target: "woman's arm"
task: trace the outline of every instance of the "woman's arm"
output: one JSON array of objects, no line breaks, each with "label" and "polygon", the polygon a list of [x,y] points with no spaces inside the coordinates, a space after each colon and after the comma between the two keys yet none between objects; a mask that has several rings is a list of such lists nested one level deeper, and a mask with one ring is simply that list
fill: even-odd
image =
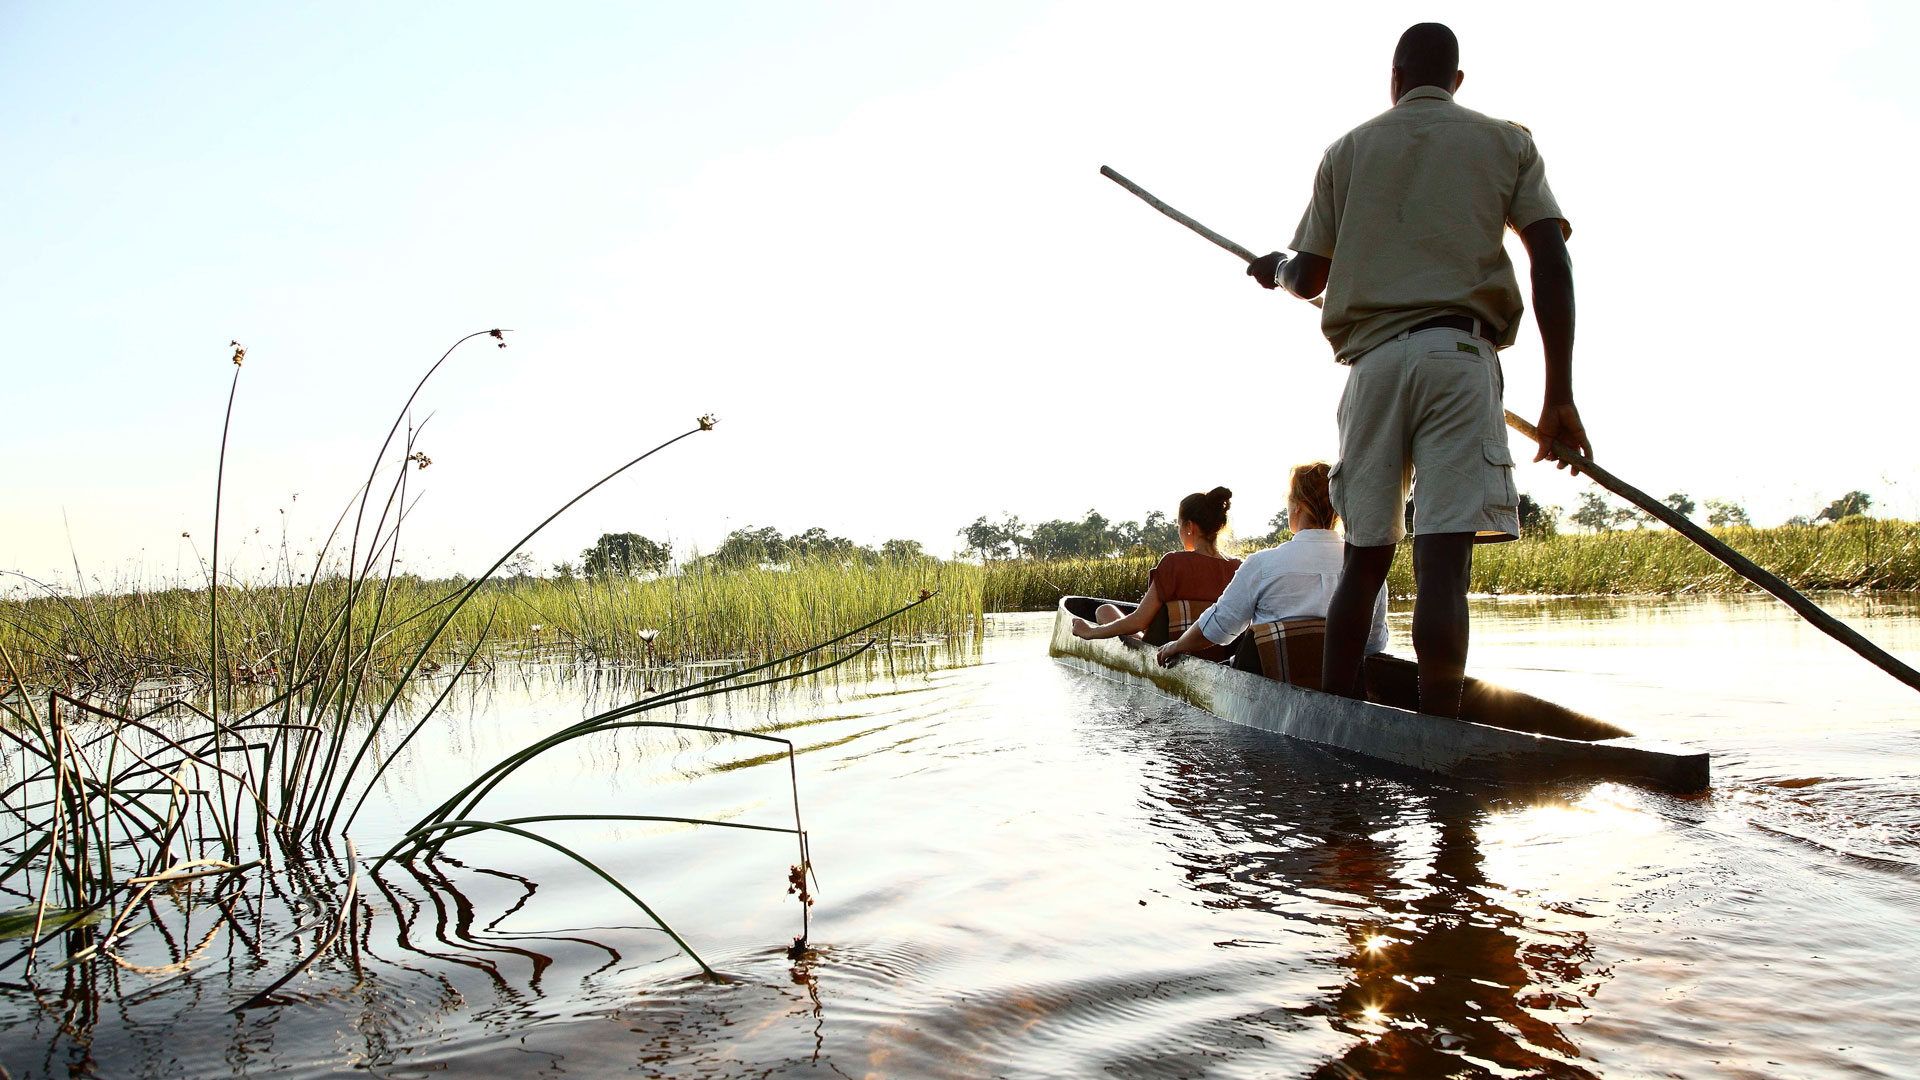
[{"label": "woman's arm", "polygon": [[1179,655],[1202,651],[1215,645],[1200,630],[1200,623],[1197,621],[1186,629],[1180,638],[1161,647],[1157,653],[1157,661],[1162,666],[1170,666]]},{"label": "woman's arm", "polygon": [[1077,617],[1072,626],[1075,636],[1086,639],[1100,639],[1135,634],[1146,629],[1164,605],[1157,593],[1157,586],[1151,582],[1137,609],[1117,621],[1095,625]]}]

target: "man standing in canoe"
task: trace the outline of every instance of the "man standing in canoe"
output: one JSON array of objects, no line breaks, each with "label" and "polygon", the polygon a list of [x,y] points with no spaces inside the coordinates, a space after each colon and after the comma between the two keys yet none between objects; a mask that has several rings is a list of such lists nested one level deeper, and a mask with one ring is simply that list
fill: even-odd
[{"label": "man standing in canoe", "polygon": [[1540,156],[1527,129],[1465,109],[1452,98],[1462,83],[1456,36],[1444,25],[1424,22],[1404,32],[1394,54],[1391,81],[1392,108],[1338,139],[1325,153],[1288,259],[1277,252],[1256,259],[1247,270],[1261,285],[1310,299],[1326,292],[1321,326],[1340,362],[1352,367],[1339,407],[1340,457],[1330,478],[1333,507],[1346,522],[1344,570],[1327,615],[1323,688],[1342,696],[1361,697],[1363,653],[1371,610],[1402,538],[1409,479],[1417,479],[1413,553],[1417,595],[1413,628],[1422,712],[1458,716],[1468,647],[1467,593],[1473,544],[1514,540],[1518,534],[1517,499],[1505,429],[1498,350],[1514,342],[1524,307],[1513,265],[1502,246],[1506,227],[1517,230],[1529,256],[1533,300],[1546,360],[1545,399],[1538,426],[1543,449],[1555,439],[1591,455],[1570,386],[1575,296],[1565,241],[1571,231],[1548,186]]}]

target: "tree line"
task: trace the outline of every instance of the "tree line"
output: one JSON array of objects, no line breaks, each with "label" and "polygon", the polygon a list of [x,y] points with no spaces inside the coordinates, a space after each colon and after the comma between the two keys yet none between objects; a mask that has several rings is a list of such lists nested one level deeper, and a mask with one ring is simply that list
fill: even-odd
[{"label": "tree line", "polygon": [[[1032,523],[1023,522],[1018,516],[1004,512],[997,521],[983,515],[957,532],[971,554],[985,560],[1020,558],[1047,560],[1069,558],[1093,558],[1148,554],[1157,555],[1180,547],[1178,524],[1161,511],[1150,512],[1140,521],[1112,521],[1090,508],[1081,520],[1056,519]],[[1289,536],[1284,508],[1268,522],[1268,533],[1241,541],[1255,546],[1270,546]]]},{"label": "tree line", "polygon": [[[860,544],[817,527],[788,535],[773,527],[747,528],[733,530],[713,552],[695,555],[679,564],[682,569],[731,568],[778,565],[817,560],[871,563],[928,559],[919,541],[891,539],[876,547]],[[672,542],[658,542],[634,532],[604,533],[576,559],[556,563],[550,568],[553,576],[565,580],[582,577],[590,579],[643,577],[664,574],[675,567]],[[505,566],[509,576],[531,576],[534,560],[523,552]]]},{"label": "tree line", "polygon": [[[1019,558],[1042,560],[1160,554],[1180,547],[1177,523],[1161,511],[1152,511],[1139,521],[1112,521],[1091,508],[1080,520],[1058,519],[1029,523],[1007,512],[995,520],[984,515],[956,532],[969,553],[985,561]],[[788,535],[771,526],[734,529],[713,552],[697,554],[678,565],[688,569],[791,565],[797,562],[825,560],[871,564],[932,558],[918,541],[892,538],[877,546],[862,545],[817,526]],[[552,564],[550,574],[561,579],[633,578],[664,574],[676,567],[672,544],[631,532],[605,533],[575,559]],[[1655,519],[1634,507],[1615,503],[1599,490],[1588,489],[1566,521],[1588,532],[1647,527]],[[1812,516],[1796,515],[1783,524],[1804,526],[1865,515],[1871,506],[1871,495],[1857,490],[1843,495]],[[1518,503],[1522,532],[1526,536],[1551,536],[1558,532],[1562,508],[1543,504],[1523,492]],[[1732,500],[1709,498],[1704,504],[1709,527],[1750,526],[1748,511]],[[1239,539],[1248,548],[1269,547],[1291,537],[1284,508],[1268,521],[1265,533]],[[533,557],[523,551],[503,566],[503,577],[524,579],[537,573]],[[1675,492],[1662,500],[1676,511],[1691,518],[1702,506],[1685,493]],[[1408,522],[1411,527],[1414,503],[1408,502]]]},{"label": "tree line", "polygon": [[[1177,523],[1158,510],[1150,513],[1141,521],[1113,521],[1091,509],[1079,520],[1057,519],[1028,524],[1009,512],[995,520],[983,515],[957,532],[969,552],[983,560],[1026,558],[1042,560],[1160,554],[1180,547]],[[1651,526],[1656,519],[1635,507],[1616,503],[1598,489],[1588,489],[1566,521],[1589,532]],[[1523,493],[1518,497],[1522,535],[1533,537],[1557,535],[1564,510]],[[1873,500],[1864,492],[1852,490],[1812,516],[1795,515],[1785,525],[1808,525],[1866,514]],[[1709,527],[1751,526],[1747,510],[1734,500],[1710,498],[1703,503]],[[1271,517],[1263,534],[1239,537],[1242,547],[1269,547],[1291,537],[1285,509]],[[1686,493],[1675,492],[1662,501],[1684,516],[1692,517],[1703,507]],[[1410,499],[1406,511],[1408,528],[1413,526],[1414,502]]]},{"label": "tree line", "polygon": [[[1616,504],[1599,490],[1589,489],[1582,494],[1579,506],[1567,517],[1571,523],[1592,533],[1629,527],[1642,528],[1654,523],[1652,516],[1632,506]],[[1855,490],[1839,497],[1813,515],[1794,515],[1782,523],[1787,526],[1806,526],[1864,516],[1871,507],[1872,499],[1866,492]],[[1704,503],[1708,525],[1715,528],[1752,525],[1750,516],[1743,506],[1733,500],[1709,498]],[[1685,492],[1675,492],[1661,501],[1683,516],[1691,518],[1701,507]],[[1523,494],[1523,526],[1527,498]],[[1552,507],[1550,516],[1557,517],[1558,507]]]}]

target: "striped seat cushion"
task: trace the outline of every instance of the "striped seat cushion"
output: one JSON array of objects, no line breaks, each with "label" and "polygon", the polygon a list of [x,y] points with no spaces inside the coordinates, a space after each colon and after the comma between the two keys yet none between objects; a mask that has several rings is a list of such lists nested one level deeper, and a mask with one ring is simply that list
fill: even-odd
[{"label": "striped seat cushion", "polygon": [[1211,602],[1188,600],[1174,600],[1166,602],[1165,607],[1167,615],[1167,641],[1177,640],[1212,606]]},{"label": "striped seat cushion", "polygon": [[1253,624],[1245,637],[1252,647],[1240,649],[1236,655],[1236,666],[1257,671],[1266,677],[1294,685],[1316,690],[1321,687],[1325,626],[1325,619],[1300,619],[1277,623]]}]

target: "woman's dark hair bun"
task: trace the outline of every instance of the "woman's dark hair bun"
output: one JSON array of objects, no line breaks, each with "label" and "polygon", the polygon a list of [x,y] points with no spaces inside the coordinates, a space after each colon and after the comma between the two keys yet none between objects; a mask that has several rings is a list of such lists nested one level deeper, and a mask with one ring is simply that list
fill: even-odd
[{"label": "woman's dark hair bun", "polygon": [[1205,493],[1194,492],[1185,497],[1179,505],[1178,516],[1180,520],[1190,522],[1200,527],[1211,542],[1226,525],[1232,492],[1222,485]]}]

